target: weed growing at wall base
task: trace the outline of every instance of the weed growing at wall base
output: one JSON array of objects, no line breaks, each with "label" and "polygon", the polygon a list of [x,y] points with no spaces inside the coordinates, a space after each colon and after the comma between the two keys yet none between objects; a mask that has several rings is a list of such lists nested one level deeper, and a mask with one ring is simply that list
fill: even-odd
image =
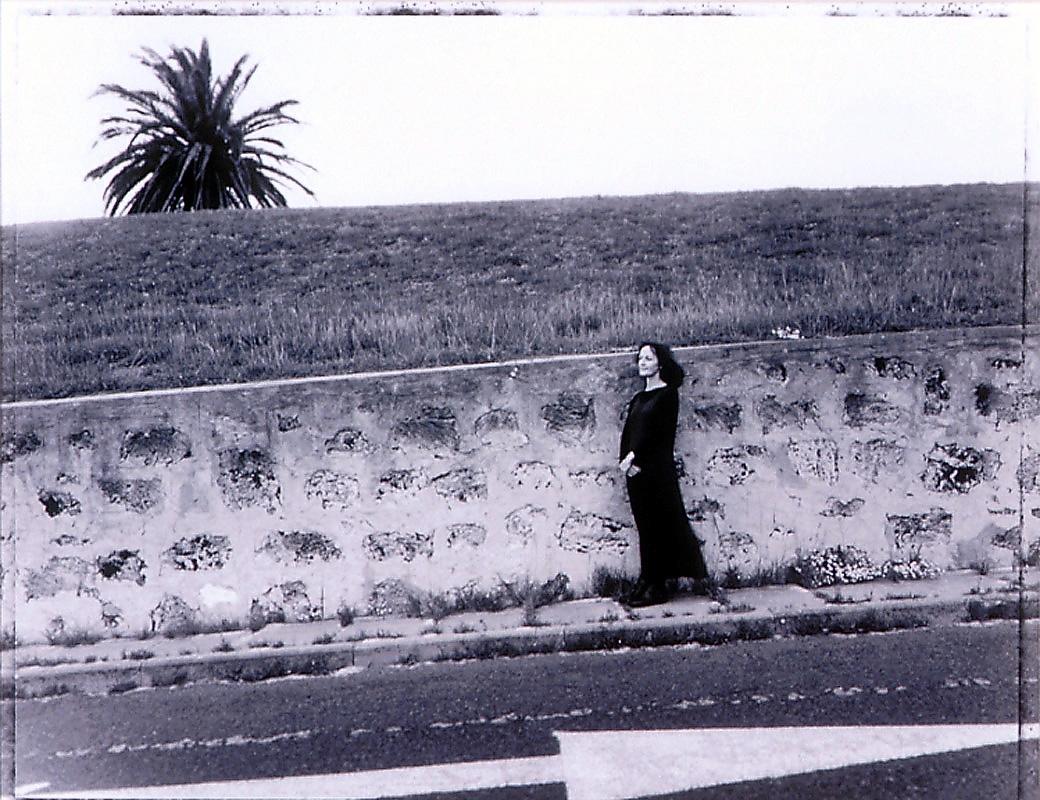
[{"label": "weed growing at wall base", "polygon": [[731,564],[725,571],[720,586],[725,589],[734,589],[781,585],[797,581],[797,575],[793,566],[789,564],[777,563],[746,572]]},{"label": "weed growing at wall base", "polygon": [[525,615],[533,614],[534,609],[552,603],[573,599],[574,594],[570,587],[569,577],[562,572],[553,578],[540,583],[526,577],[510,581],[500,579],[497,585],[491,588],[482,588],[473,583],[441,593],[426,592],[410,595],[408,599],[408,616],[430,618],[437,622],[452,614],[471,612],[495,612],[514,607],[524,607]]},{"label": "weed growing at wall base", "polygon": [[839,584],[858,583],[873,580],[881,575],[879,568],[875,566],[865,551],[853,545],[837,545],[820,550],[813,550],[799,556],[791,569],[799,582],[808,589]]},{"label": "weed growing at wall base", "polygon": [[968,602],[966,608],[966,620],[974,622],[993,620],[1000,620],[1035,619],[1040,617],[1040,602],[1035,597],[1022,600],[1000,600],[993,602],[989,602],[973,599]]},{"label": "weed growing at wall base", "polygon": [[618,600],[630,596],[636,584],[636,580],[620,570],[603,566],[597,566],[594,571],[590,583],[590,588],[593,595]]},{"label": "weed growing at wall base", "polygon": [[45,634],[48,643],[52,645],[67,646],[72,647],[82,645],[93,644],[104,638],[101,634],[85,628],[77,627],[65,627],[63,623],[58,626],[48,628]]}]

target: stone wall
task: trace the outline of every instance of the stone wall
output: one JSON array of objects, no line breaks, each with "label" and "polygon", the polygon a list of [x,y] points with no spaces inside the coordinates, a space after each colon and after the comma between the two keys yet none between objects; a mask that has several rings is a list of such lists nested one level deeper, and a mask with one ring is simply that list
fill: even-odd
[{"label": "stone wall", "polygon": [[[615,460],[623,410],[639,384],[631,353],[14,404],[3,406],[2,473],[4,628],[10,631],[14,612],[19,640],[33,641],[65,625],[126,634],[224,618],[302,619],[333,614],[341,604],[372,612],[401,610],[409,594],[566,573],[579,591],[599,564],[637,571],[636,537]],[[1023,540],[1034,541],[1040,526],[1040,381],[1036,329],[1001,328],[687,348],[677,351],[691,378],[683,389],[677,457],[688,512],[714,570],[752,572],[790,561],[801,551],[847,542],[863,547],[878,560],[919,553],[946,566],[1009,562]]]}]

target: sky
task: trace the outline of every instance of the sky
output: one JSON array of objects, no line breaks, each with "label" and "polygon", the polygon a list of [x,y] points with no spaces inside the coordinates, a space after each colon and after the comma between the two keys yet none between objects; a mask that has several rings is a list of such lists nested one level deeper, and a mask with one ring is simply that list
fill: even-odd
[{"label": "sky", "polygon": [[[1029,142],[1040,143],[1040,13],[1030,6],[970,6],[973,17],[897,17],[893,6],[737,6],[736,16],[633,16],[621,5],[532,5],[535,15],[441,17],[359,16],[353,6],[299,2],[287,16],[284,3],[256,2],[267,14],[121,16],[110,13],[119,3],[71,6],[3,0],[0,22],[0,220],[4,224],[103,216],[103,181],[84,181],[85,174],[117,151],[118,143],[95,144],[103,116],[123,110],[118,100],[93,94],[102,82],[152,89],[155,78],[134,59],[144,45],[166,55],[172,46],[196,47],[207,37],[218,74],[245,53],[260,67],[240,101],[240,113],[289,97],[300,101],[293,112],[304,124],[277,130],[291,154],[315,167],[297,173],[317,196],[287,190],[292,207],[326,207],[602,195],[1018,181],[1037,178],[1039,158],[1027,161]],[[827,16],[834,8],[854,16]]]}]

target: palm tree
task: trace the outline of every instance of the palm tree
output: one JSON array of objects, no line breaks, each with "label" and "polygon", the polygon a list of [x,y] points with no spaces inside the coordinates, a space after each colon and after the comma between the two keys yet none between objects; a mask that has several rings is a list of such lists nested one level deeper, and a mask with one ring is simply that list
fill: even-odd
[{"label": "palm tree", "polygon": [[312,197],[312,191],[280,167],[309,166],[285,154],[282,142],[261,133],[274,126],[300,122],[285,112],[296,100],[286,100],[233,119],[234,105],[256,71],[256,65],[242,76],[248,55],[240,57],[226,77],[213,79],[208,44],[204,38],[198,53],[186,48],[173,48],[166,60],[147,47],[137,59],[158,77],[163,91],[131,90],[115,84],[103,84],[95,94],[114,94],[129,103],[123,115],[104,117],[98,142],[127,136],[131,138],[121,153],[89,172],[85,179],[99,179],[114,171],[105,191],[106,211],[114,216],[122,206],[126,214],[235,207],[286,207],[286,199],[276,184],[293,183]]}]

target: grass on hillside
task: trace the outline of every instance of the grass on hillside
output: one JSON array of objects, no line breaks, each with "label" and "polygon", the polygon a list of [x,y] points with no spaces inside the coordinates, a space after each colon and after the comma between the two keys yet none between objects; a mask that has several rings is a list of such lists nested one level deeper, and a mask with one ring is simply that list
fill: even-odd
[{"label": "grass on hillside", "polygon": [[[454,363],[629,347],[646,336],[683,344],[766,339],[775,327],[792,326],[808,337],[879,331],[1018,323],[1022,318],[1023,188],[1021,184],[830,191],[787,191],[345,209],[204,212],[7,227],[2,231],[5,400]],[[1040,308],[1035,284],[1028,301],[1031,313]]]}]

